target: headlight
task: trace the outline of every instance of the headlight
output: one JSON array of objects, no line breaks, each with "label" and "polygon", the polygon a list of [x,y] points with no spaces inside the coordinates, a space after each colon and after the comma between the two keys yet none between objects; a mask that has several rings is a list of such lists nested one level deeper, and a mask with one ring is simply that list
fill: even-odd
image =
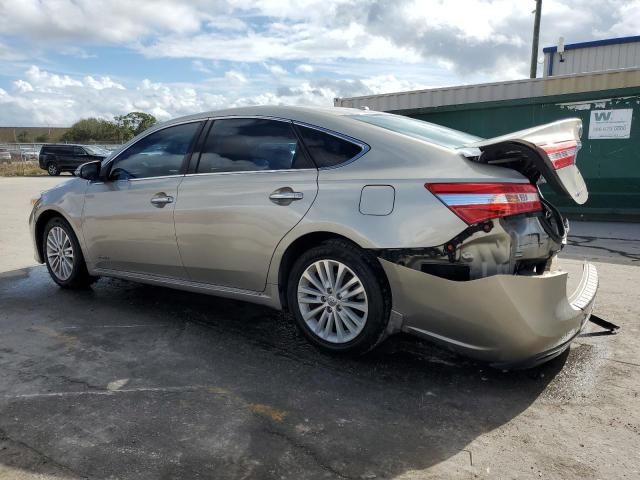
[{"label": "headlight", "polygon": [[34,207],[41,201],[41,196],[36,196],[38,197],[32,197],[30,200],[31,206]]}]

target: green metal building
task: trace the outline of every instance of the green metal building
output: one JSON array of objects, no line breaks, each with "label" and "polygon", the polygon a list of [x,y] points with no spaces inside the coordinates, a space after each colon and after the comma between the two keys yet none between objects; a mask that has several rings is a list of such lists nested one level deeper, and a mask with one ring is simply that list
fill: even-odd
[{"label": "green metal building", "polygon": [[497,83],[481,84],[361,97],[335,99],[335,106],[354,107],[396,113],[444,125],[487,138],[566,118],[579,117],[583,123],[582,148],[578,155],[577,164],[585,179],[590,193],[588,202],[581,206],[562,200],[543,187],[546,196],[568,215],[596,219],[621,220],[640,220],[640,68],[624,69],[556,76]]}]

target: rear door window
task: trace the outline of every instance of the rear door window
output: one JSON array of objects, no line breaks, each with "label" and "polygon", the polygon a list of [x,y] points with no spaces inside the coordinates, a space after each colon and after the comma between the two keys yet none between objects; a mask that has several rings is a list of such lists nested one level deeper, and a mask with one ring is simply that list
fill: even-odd
[{"label": "rear door window", "polygon": [[354,158],[362,152],[363,147],[347,140],[317,129],[296,125],[302,139],[314,162],[319,168],[334,167],[344,163]]},{"label": "rear door window", "polygon": [[307,159],[289,122],[265,119],[238,118],[215,120],[203,147],[196,171],[198,173],[213,173],[243,171],[267,171],[310,168],[314,168],[313,164]]}]

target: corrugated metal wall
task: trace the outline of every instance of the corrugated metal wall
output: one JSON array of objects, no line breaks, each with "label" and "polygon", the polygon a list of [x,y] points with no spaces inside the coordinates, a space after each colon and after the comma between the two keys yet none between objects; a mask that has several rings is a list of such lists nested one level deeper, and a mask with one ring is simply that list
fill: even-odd
[{"label": "corrugated metal wall", "polygon": [[367,96],[348,98],[335,98],[334,106],[359,108],[365,106],[378,111],[392,111],[435,107],[493,101],[523,99],[548,95],[566,94],[640,86],[640,69],[628,69],[616,71],[600,72],[586,74],[562,76],[470,85]]},{"label": "corrugated metal wall", "polygon": [[[546,76],[550,74],[555,75],[565,75],[569,74],[629,68],[636,68],[640,66],[640,42],[632,42],[634,43],[615,44],[591,47],[566,50],[563,55],[564,61],[560,62],[560,55],[555,52],[545,52],[544,68],[543,73]],[[549,64],[551,60],[553,63],[550,71]]]}]

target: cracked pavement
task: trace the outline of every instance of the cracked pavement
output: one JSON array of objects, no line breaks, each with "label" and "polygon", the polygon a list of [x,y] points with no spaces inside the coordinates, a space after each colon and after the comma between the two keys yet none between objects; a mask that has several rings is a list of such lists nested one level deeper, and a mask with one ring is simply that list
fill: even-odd
[{"label": "cracked pavement", "polygon": [[623,327],[617,336],[581,336],[566,354],[540,367],[520,372],[501,372],[406,336],[394,336],[371,355],[354,360],[321,355],[304,341],[284,315],[259,306],[116,280],[102,279],[90,290],[75,292],[57,289],[42,266],[34,266],[26,224],[29,197],[59,181],[55,179],[0,179],[8,207],[0,212],[0,243],[3,247],[0,268],[0,479],[29,479],[119,478],[125,479],[216,478],[352,479],[497,478],[640,478],[640,339],[638,323],[640,294],[640,225],[625,224],[591,224],[574,222],[563,263],[571,273],[579,271],[581,259],[595,260],[602,284],[594,313]]}]

